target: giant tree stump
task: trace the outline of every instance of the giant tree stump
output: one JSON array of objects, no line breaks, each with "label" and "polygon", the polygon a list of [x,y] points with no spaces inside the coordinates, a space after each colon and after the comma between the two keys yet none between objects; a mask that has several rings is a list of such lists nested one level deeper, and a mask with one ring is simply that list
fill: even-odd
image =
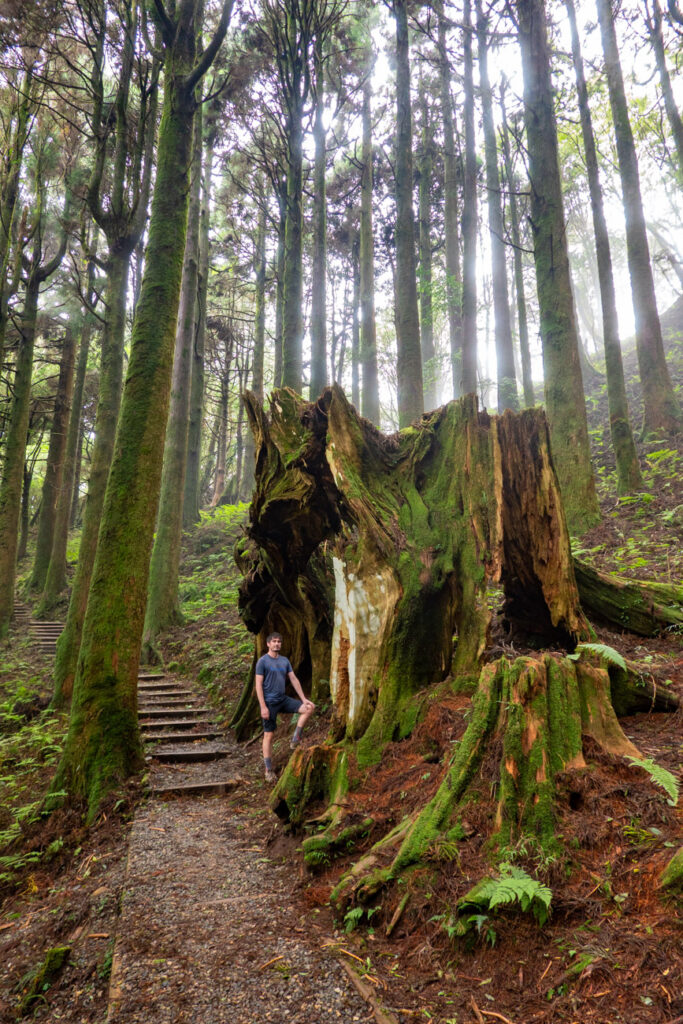
[{"label": "giant tree stump", "polygon": [[[612,756],[639,754],[621,730],[612,705],[609,673],[592,659],[570,660],[564,656],[593,635],[580,604],[561,497],[550,454],[547,422],[541,409],[490,417],[471,395],[424,416],[419,423],[388,438],[359,416],[336,385],[308,404],[286,389],[271,395],[269,416],[251,394],[245,402],[256,445],[255,489],[247,535],[237,554],[244,575],[238,604],[246,625],[261,638],[273,628],[286,635],[290,660],[307,687],[329,678],[335,713],[326,744],[295,752],[273,795],[273,807],[295,825],[303,823],[309,803],[322,800],[328,809],[317,821],[327,832],[306,841],[317,856],[368,822],[348,823],[345,810],[348,766],[363,770],[379,760],[387,743],[410,735],[428,698],[439,685],[472,696],[471,720],[444,770],[443,781],[432,800],[379,841],[342,884],[337,898],[368,898],[407,865],[418,862],[431,842],[457,825],[459,808],[485,759],[497,761],[495,832],[504,841],[526,830],[549,848],[554,842],[554,779],[558,772],[584,766],[584,736]],[[555,653],[484,664],[495,605],[500,605],[510,637]],[[234,723],[240,732],[256,717],[250,680]]]}]

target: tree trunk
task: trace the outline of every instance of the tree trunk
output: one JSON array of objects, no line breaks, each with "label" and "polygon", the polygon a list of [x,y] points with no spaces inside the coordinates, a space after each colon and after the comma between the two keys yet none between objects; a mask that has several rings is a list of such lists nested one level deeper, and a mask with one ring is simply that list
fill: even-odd
[{"label": "tree trunk", "polygon": [[362,383],[362,398],[361,409],[364,416],[378,426],[380,418],[375,316],[374,281],[374,241],[372,216],[373,170],[372,121],[371,107],[372,95],[371,72],[372,62],[368,61],[363,87],[362,126],[362,157],[360,235],[360,351]]},{"label": "tree trunk", "polygon": [[599,520],[599,511],[590,456],[587,422],[571,288],[560,175],[545,13],[543,0],[517,0],[524,81],[524,102],[531,188],[531,216],[544,364],[545,396],[552,441],[553,456],[563,494],[564,506],[572,532],[581,533]]},{"label": "tree trunk", "polygon": [[323,66],[320,40],[315,41],[315,75],[316,81],[313,135],[315,147],[313,201],[313,248],[311,274],[311,318],[310,329],[311,341],[310,396],[313,401],[322,391],[328,381],[326,329],[326,275],[327,255],[326,234],[327,226],[326,203],[326,132],[323,119],[324,107],[324,97]]},{"label": "tree trunk", "polygon": [[501,91],[502,137],[502,144],[510,214],[510,226],[513,248],[513,258],[518,324],[524,403],[525,407],[532,407],[535,403],[535,398],[532,375],[528,331],[527,311],[524,288],[524,276],[522,258],[522,251],[517,200],[517,183],[513,172],[504,96],[505,92]]},{"label": "tree trunk", "polygon": [[662,17],[659,0],[652,0],[652,11],[649,10],[649,5],[646,0],[646,20],[662,92],[662,96],[674,143],[677,159],[677,176],[680,182],[683,172],[683,123],[674,96],[670,77],[667,65],[662,29]]},{"label": "tree trunk", "polygon": [[26,556],[28,544],[28,537],[30,525],[30,493],[33,476],[33,465],[25,464],[23,472],[23,483],[21,501],[20,526],[20,533],[17,554],[17,562],[19,562]]},{"label": "tree trunk", "polygon": [[302,264],[303,242],[302,184],[303,170],[303,131],[301,110],[296,106],[289,112],[286,209],[285,228],[283,298],[282,386],[290,387],[298,393],[302,392],[302,347],[304,327],[303,322],[303,268]]},{"label": "tree trunk", "polygon": [[627,252],[635,317],[637,354],[643,393],[644,411],[643,430],[646,435],[660,433],[664,436],[679,432],[683,427],[683,413],[673,389],[665,358],[661,328],[657,305],[641,195],[638,165],[627,105],[610,0],[597,0],[597,6],[616,142],[626,227]]},{"label": "tree trunk", "polygon": [[41,502],[36,541],[36,550],[32,572],[26,588],[32,591],[42,591],[46,581],[55,534],[58,502],[64,476],[64,465],[66,456],[68,425],[73,393],[76,346],[75,337],[71,327],[67,327],[64,335],[57,388],[55,398]]},{"label": "tree trunk", "polygon": [[211,507],[215,507],[219,502],[225,490],[226,463],[228,436],[228,409],[229,393],[226,373],[221,380],[221,395],[218,416],[218,427],[216,461],[216,466],[213,496],[211,502]]},{"label": "tree trunk", "polygon": [[435,358],[433,304],[431,213],[431,197],[433,162],[433,135],[430,120],[430,113],[427,98],[421,83],[421,98],[422,136],[418,159],[419,199],[419,289],[420,311],[420,336],[424,389],[424,406],[426,410],[433,410],[437,404],[437,383],[438,371]]},{"label": "tree trunk", "polygon": [[182,505],[177,496],[184,493],[190,411],[191,385],[199,273],[202,160],[202,112],[199,104],[194,119],[190,194],[181,288],[176,329],[168,421],[166,429],[158,513],[149,573],[149,583],[143,633],[142,657],[145,662],[157,661],[155,642],[160,631],[181,620],[178,592],[178,581],[182,532]]},{"label": "tree trunk", "polygon": [[642,489],[643,484],[630,422],[618,325],[618,318],[609,237],[605,218],[597,155],[573,0],[565,0],[571,31],[573,61],[577,83],[577,90],[595,239],[601,302],[611,436],[616,459],[618,490],[621,495]]},{"label": "tree trunk", "polygon": [[137,680],[151,550],[159,491],[172,371],[174,342],[185,245],[196,85],[215,55],[226,30],[229,9],[225,7],[219,26],[200,60],[195,64],[199,0],[184,0],[178,6],[175,21],[161,26],[166,50],[164,101],[159,137],[156,176],[143,281],[132,331],[131,352],[112,464],[106,494],[74,688],[69,728],[52,791],[66,791],[72,800],[84,802],[91,822],[110,793],[143,762],[137,716]]},{"label": "tree trunk", "polygon": [[130,256],[124,251],[111,254],[109,259],[105,303],[106,310],[102,332],[98,399],[95,422],[95,432],[78,558],[64,630],[58,638],[55,663],[53,705],[58,708],[67,703],[71,697],[81,642],[84,621],[109,471],[113,455],[122,386],[127,287]]},{"label": "tree trunk", "polygon": [[463,243],[462,353],[462,377],[460,391],[463,395],[477,392],[477,295],[476,272],[477,222],[477,174],[472,43],[471,1],[464,0],[463,9],[464,97],[465,145],[465,164],[462,225]]},{"label": "tree trunk", "polygon": [[209,232],[211,181],[216,128],[211,121],[208,127],[206,143],[204,149],[202,203],[200,217],[198,277],[194,343],[192,358],[192,374],[188,436],[188,446],[184,496],[183,527],[188,530],[200,520],[200,471],[204,408],[206,315],[210,254]]},{"label": "tree trunk", "polygon": [[81,421],[79,432],[78,443],[75,466],[69,525],[74,530],[79,520],[80,508],[80,486],[83,458],[84,436],[84,425]]},{"label": "tree trunk", "polygon": [[5,444],[3,469],[0,484],[0,637],[7,631],[14,607],[14,586],[16,575],[16,563],[24,465],[29,418],[31,385],[38,299],[40,282],[33,274],[28,280],[19,330],[19,340],[14,378],[13,393]]},{"label": "tree trunk", "polygon": [[6,633],[13,612],[16,565],[24,465],[30,407],[30,395],[40,287],[57,270],[65,254],[67,241],[67,226],[71,218],[72,202],[71,188],[67,182],[59,246],[51,259],[43,262],[42,242],[44,227],[44,184],[40,179],[41,168],[39,159],[36,174],[36,193],[37,209],[33,226],[33,255],[28,263],[24,303],[18,330],[19,339],[12,400],[5,444],[5,455],[0,484],[0,637]]},{"label": "tree trunk", "polygon": [[278,191],[279,220],[278,241],[276,261],[276,275],[277,279],[276,296],[276,317],[274,367],[274,388],[282,387],[283,359],[284,330],[285,289],[286,233],[286,192]]},{"label": "tree trunk", "polygon": [[397,344],[397,370],[399,427],[405,427],[420,417],[424,409],[415,256],[415,230],[412,191],[413,187],[412,137],[408,24],[406,0],[394,0],[393,11],[396,22],[396,145],[395,164],[396,242],[395,316]]},{"label": "tree trunk", "polygon": [[352,403],[356,409],[360,409],[360,322],[359,315],[361,290],[360,285],[360,237],[356,234],[352,248],[353,297],[352,302],[352,344],[351,349]]},{"label": "tree trunk", "polygon": [[498,167],[498,154],[493,113],[493,102],[488,70],[488,18],[483,15],[482,0],[476,0],[478,48],[483,127],[484,131],[489,234],[491,250],[492,284],[495,328],[495,341],[497,369],[497,404],[499,413],[508,408],[516,411],[519,406],[515,373],[506,261],[500,179]]},{"label": "tree trunk", "polygon": [[91,320],[86,313],[81,331],[81,335],[73,396],[69,421],[63,474],[57,504],[53,543],[50,558],[50,562],[43,593],[37,615],[45,618],[51,615],[67,585],[66,566],[66,553],[79,438],[81,433],[81,418],[84,387],[88,356],[93,325]]},{"label": "tree trunk", "polygon": [[456,398],[461,396],[462,364],[462,285],[459,244],[458,205],[458,178],[451,92],[451,72],[446,39],[446,25],[442,0],[437,0],[435,7],[438,19],[438,50],[440,95],[443,126],[444,194],[444,221],[446,268],[446,292],[448,311],[450,351],[452,375],[452,395]]}]

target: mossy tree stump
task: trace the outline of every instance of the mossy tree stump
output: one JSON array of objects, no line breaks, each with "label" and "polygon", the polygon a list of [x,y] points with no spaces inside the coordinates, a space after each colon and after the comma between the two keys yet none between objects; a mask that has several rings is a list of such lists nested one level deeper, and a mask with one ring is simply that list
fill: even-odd
[{"label": "mossy tree stump", "polygon": [[[454,747],[436,795],[379,841],[340,884],[337,901],[366,900],[405,867],[419,862],[431,844],[458,827],[460,803],[466,799],[484,759],[497,762],[494,834],[504,846],[521,833],[531,833],[547,850],[556,845],[553,810],[556,773],[584,765],[583,741],[586,736],[611,755],[639,755],[620,727],[611,702],[609,673],[588,656],[574,661],[565,656],[593,634],[581,608],[561,497],[550,454],[547,422],[541,409],[493,417],[478,409],[474,395],[446,405],[395,436],[385,437],[351,407],[336,385],[308,404],[286,389],[272,394],[269,417],[253,396],[247,396],[247,408],[256,443],[256,484],[247,537],[239,546],[238,560],[244,573],[239,606],[248,628],[260,635],[277,628],[287,637],[290,661],[307,685],[328,672],[335,713],[326,744],[296,752],[273,793],[273,808],[295,825],[303,823],[308,804],[323,800],[328,810],[315,820],[327,830],[304,843],[312,863],[356,828],[368,830],[367,822],[354,823],[347,815],[348,768],[363,769],[379,761],[386,743],[409,736],[427,699],[440,684],[472,695],[468,728]],[[511,637],[554,653],[484,663],[496,600]],[[252,686],[249,680],[236,725],[245,729]],[[331,560],[335,593],[331,594],[324,571]]]}]

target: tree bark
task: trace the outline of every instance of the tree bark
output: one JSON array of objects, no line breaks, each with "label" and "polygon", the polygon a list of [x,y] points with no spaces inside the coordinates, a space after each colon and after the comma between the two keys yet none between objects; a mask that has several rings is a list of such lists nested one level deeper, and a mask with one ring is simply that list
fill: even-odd
[{"label": "tree bark", "polygon": [[404,427],[419,418],[423,411],[423,375],[421,362],[415,255],[415,231],[413,201],[412,125],[411,117],[409,44],[406,0],[394,0],[393,11],[396,23],[396,143],[395,166],[396,244],[395,313],[397,344],[397,369],[399,426]]},{"label": "tree bark", "polygon": [[463,244],[462,350],[462,377],[460,390],[462,394],[477,393],[477,296],[476,273],[477,223],[477,167],[476,152],[472,39],[471,0],[463,0],[463,39],[464,71],[463,75],[465,138],[465,163],[462,224]]},{"label": "tree bark", "polygon": [[324,82],[322,41],[317,39],[314,47],[315,79],[315,109],[313,134],[315,149],[314,164],[313,213],[313,248],[311,274],[311,321],[310,325],[311,343],[310,396],[312,401],[320,394],[328,381],[326,326],[327,223],[326,198],[326,132],[323,119],[324,107]]},{"label": "tree bark", "polygon": [[192,358],[192,373],[187,461],[184,496],[183,527],[189,529],[200,520],[200,471],[204,408],[205,361],[205,345],[208,283],[210,260],[209,226],[212,170],[216,130],[210,110],[204,149],[202,199],[200,217],[198,278],[194,344]]},{"label": "tree bark", "polygon": [[493,102],[488,70],[488,18],[483,14],[482,0],[476,0],[478,48],[483,127],[484,131],[489,235],[490,239],[497,370],[497,403],[499,413],[509,408],[515,411],[519,408],[515,371],[507,277],[506,254],[501,203],[501,189],[498,165],[498,154],[493,113]]},{"label": "tree bark", "polygon": [[98,398],[95,422],[95,437],[92,453],[77,565],[64,629],[57,641],[54,677],[53,706],[63,707],[71,698],[81,642],[84,621],[109,471],[113,455],[122,386],[126,303],[130,254],[125,251],[112,253],[109,260],[105,301],[106,312],[102,331]]},{"label": "tree bark", "polygon": [[437,404],[437,383],[438,371],[435,358],[433,302],[431,212],[431,196],[433,165],[433,138],[428,101],[421,83],[422,96],[420,104],[422,123],[421,143],[418,155],[419,204],[419,290],[420,312],[420,336],[424,389],[424,406],[426,410],[433,410]]},{"label": "tree bark", "polygon": [[581,533],[599,520],[599,511],[590,456],[587,422],[570,279],[550,68],[544,0],[516,0],[524,81],[524,103],[531,189],[531,213],[544,366],[546,405],[550,427],[554,460],[562,490],[565,509],[573,533]]},{"label": "tree bark", "polygon": [[535,398],[531,366],[528,331],[527,311],[525,296],[521,238],[517,197],[517,183],[514,175],[510,150],[504,92],[501,92],[502,144],[510,213],[510,228],[513,247],[513,259],[521,365],[524,400],[525,407],[532,407],[535,403]]},{"label": "tree bark", "polygon": [[[83,394],[89,349],[93,326],[91,318],[86,314],[82,326],[75,380],[69,420],[63,474],[57,504],[53,543],[50,558],[50,562],[42,597],[37,613],[38,617],[47,617],[52,614],[67,584],[66,567],[66,554],[79,439],[81,431]],[[91,267],[94,272],[94,265],[91,261]]]},{"label": "tree bark", "polygon": [[462,282],[459,245],[458,178],[451,92],[451,70],[447,49],[446,24],[442,0],[434,4],[438,20],[438,50],[440,95],[443,126],[444,194],[444,222],[446,265],[446,291],[448,311],[450,351],[452,376],[452,394],[455,399],[461,395],[462,365]]},{"label": "tree bark", "polygon": [[680,432],[683,427],[683,412],[673,389],[665,357],[641,195],[638,164],[628,110],[610,0],[597,0],[597,6],[617,150],[626,228],[627,252],[636,326],[636,343],[644,406],[643,430],[645,434],[670,434]]},{"label": "tree bark", "polygon": [[600,183],[598,161],[573,0],[564,0],[570,24],[573,60],[575,71],[594,232],[601,302],[611,437],[616,459],[618,490],[621,495],[642,489],[643,484],[630,422],[619,333],[616,297],[612,268],[611,252]]},{"label": "tree bark", "polygon": [[57,388],[55,397],[44,481],[41,496],[41,502],[36,541],[36,550],[32,572],[26,588],[32,591],[42,591],[46,581],[55,534],[58,502],[64,476],[64,465],[66,456],[68,425],[73,393],[76,346],[72,328],[67,326],[64,335]]},{"label": "tree bark", "polygon": [[665,110],[669,121],[677,158],[677,176],[680,182],[683,172],[683,122],[674,97],[671,81],[667,65],[662,29],[662,16],[659,0],[652,0],[652,9],[650,13],[649,4],[646,0],[645,8],[646,14],[646,21],[660,81]]},{"label": "tree bark", "polygon": [[373,221],[372,216],[373,170],[372,117],[371,109],[372,97],[371,70],[373,62],[368,60],[363,87],[362,126],[362,157],[360,235],[360,353],[362,384],[362,398],[361,409],[364,416],[378,426],[380,417],[375,317],[374,250]]},{"label": "tree bark", "polygon": [[190,411],[191,385],[199,273],[202,164],[202,109],[199,103],[194,116],[190,192],[181,288],[176,329],[168,421],[166,428],[158,513],[149,573],[149,582],[142,643],[142,658],[149,663],[158,659],[155,642],[159,632],[182,619],[178,595],[178,581],[182,532],[182,504],[178,500],[178,495],[184,493]]},{"label": "tree bark", "polygon": [[0,484],[0,636],[4,635],[8,629],[14,606],[14,591],[24,464],[30,408],[30,395],[40,287],[57,270],[65,254],[67,241],[67,224],[70,220],[73,200],[70,186],[67,182],[60,242],[52,259],[44,260],[43,246],[44,218],[44,183],[40,178],[42,171],[38,158],[36,189],[37,208],[33,228],[33,252],[27,269],[25,294],[19,329],[19,339],[12,400],[5,444],[5,455]]}]

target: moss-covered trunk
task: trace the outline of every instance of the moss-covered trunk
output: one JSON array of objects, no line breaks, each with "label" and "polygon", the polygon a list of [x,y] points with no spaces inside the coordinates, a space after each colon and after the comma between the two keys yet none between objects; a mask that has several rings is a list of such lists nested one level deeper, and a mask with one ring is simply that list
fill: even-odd
[{"label": "moss-covered trunk", "polygon": [[182,532],[182,504],[177,497],[184,492],[191,393],[192,358],[195,334],[195,313],[199,271],[202,147],[202,119],[199,109],[195,116],[190,195],[181,291],[175,342],[169,413],[165,439],[159,508],[150,568],[149,584],[143,636],[142,660],[151,661],[157,658],[155,639],[160,630],[181,619],[178,595],[178,578]]},{"label": "moss-covered trunk", "polygon": [[166,53],[164,99],[157,155],[157,167],[144,274],[132,332],[131,351],[111,469],[109,476],[75,682],[68,735],[54,785],[86,805],[91,821],[107,795],[142,763],[136,704],[137,680],[151,550],[157,507],[170,391],[174,343],[185,243],[196,85],[216,53],[227,27],[228,4],[215,36],[195,66],[198,0],[184,0],[176,7],[175,21],[162,24]]},{"label": "moss-covered trunk", "polygon": [[28,281],[22,314],[11,407],[6,437],[3,470],[0,482],[0,636],[6,633],[13,612],[17,549],[25,452],[29,417],[31,381],[39,288],[39,281],[32,277]]},{"label": "moss-covered trunk", "polygon": [[54,538],[58,503],[63,478],[66,453],[68,425],[73,391],[76,347],[76,338],[72,329],[67,327],[64,335],[57,387],[55,397],[37,530],[36,545],[33,567],[28,583],[28,589],[32,591],[42,591],[47,577]]},{"label": "moss-covered trunk", "polygon": [[553,96],[544,0],[516,0],[524,79],[524,112],[528,147],[531,188],[531,216],[543,352],[545,396],[554,457],[568,519],[573,532],[581,532],[600,520],[590,455],[587,421],[570,278]]},{"label": "moss-covered trunk", "polygon": [[397,357],[398,416],[400,426],[405,427],[420,416],[424,408],[423,397],[423,379],[420,343],[415,252],[415,222],[413,204],[412,120],[411,116],[409,42],[406,0],[396,0],[392,6],[396,24],[396,119],[395,180],[396,215],[395,242],[396,247],[395,314]]},{"label": "moss-covered trunk", "polygon": [[106,313],[102,330],[98,398],[95,421],[95,432],[76,572],[74,577],[65,627],[58,640],[55,665],[53,704],[60,707],[71,698],[80,647],[107,481],[113,453],[122,387],[126,301],[130,255],[125,252],[112,253],[109,260],[105,301]]},{"label": "moss-covered trunk", "polygon": [[66,450],[61,485],[57,503],[53,542],[47,576],[38,612],[39,616],[48,617],[52,612],[67,584],[66,571],[66,553],[79,443],[81,431],[83,394],[89,349],[93,326],[89,317],[82,325],[74,388],[66,442]]}]

